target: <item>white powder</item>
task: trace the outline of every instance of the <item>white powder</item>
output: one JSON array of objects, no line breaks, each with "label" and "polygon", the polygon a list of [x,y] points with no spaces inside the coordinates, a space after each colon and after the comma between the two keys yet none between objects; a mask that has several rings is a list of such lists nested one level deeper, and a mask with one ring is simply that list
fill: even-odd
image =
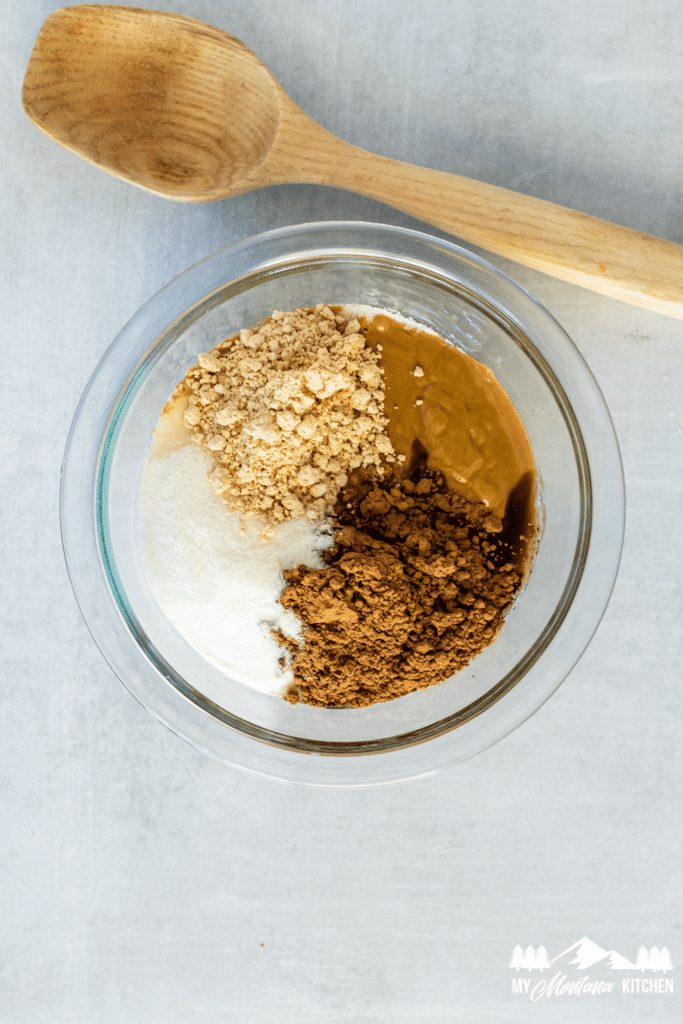
[{"label": "white powder", "polygon": [[142,545],[150,587],[162,611],[188,643],[208,661],[234,679],[265,693],[278,693],[292,680],[292,673],[277,664],[284,651],[270,633],[270,628],[281,629],[288,636],[298,636],[301,624],[293,612],[283,609],[277,599],[284,585],[282,569],[304,564],[322,568],[321,551],[332,544],[332,536],[302,519],[280,524],[270,540],[259,538],[259,525],[252,520],[243,530],[239,514],[230,515],[207,481],[212,459],[194,444],[158,455],[149,455],[144,469],[140,495]]},{"label": "white powder", "polygon": [[[176,397],[159,419],[143,474],[140,495],[140,521],[143,553],[151,592],[165,616],[190,645],[210,663],[233,679],[264,693],[280,693],[293,678],[291,671],[278,666],[283,650],[269,630],[280,629],[288,636],[300,636],[301,623],[292,611],[283,609],[277,599],[284,586],[282,570],[304,564],[316,569],[324,565],[320,552],[333,544],[332,534],[301,519],[278,525],[272,538],[266,541],[259,537],[259,524],[253,520],[243,528],[239,514],[230,515],[220,497],[214,493],[206,478],[213,465],[207,453],[192,443],[182,416],[188,399]],[[371,319],[378,314],[386,314],[410,327],[427,328],[400,313],[367,306],[344,306],[346,314]]]}]

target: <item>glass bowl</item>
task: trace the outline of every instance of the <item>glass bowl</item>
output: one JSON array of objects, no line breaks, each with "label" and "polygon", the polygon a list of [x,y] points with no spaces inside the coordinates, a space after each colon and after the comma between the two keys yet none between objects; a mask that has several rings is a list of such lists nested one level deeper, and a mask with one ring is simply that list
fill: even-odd
[{"label": "glass bowl", "polygon": [[[106,659],[136,699],[177,734],[221,760],[279,781],[338,787],[370,786],[428,775],[475,754],[517,727],[554,692],[586,647],[606,607],[618,567],[623,534],[624,496],[620,454],[608,410],[587,365],[560,326],[531,296],[484,260],[452,243],[410,230],[378,224],[326,222],[278,229],[225,248],[179,275],[140,309],[105,353],[79,404],[67,444],[62,478],[61,511],[63,543],[71,581],[85,620]],[[199,355],[241,328],[258,323],[272,313],[320,303],[362,304],[395,310],[424,324],[492,369],[516,406],[530,438],[537,468],[541,533],[531,574],[510,610],[499,638],[459,673],[439,685],[364,709],[322,709],[289,703],[229,679],[189,646],[164,616],[151,595],[143,565],[138,516],[138,495],[142,469],[160,411],[177,383]]]}]

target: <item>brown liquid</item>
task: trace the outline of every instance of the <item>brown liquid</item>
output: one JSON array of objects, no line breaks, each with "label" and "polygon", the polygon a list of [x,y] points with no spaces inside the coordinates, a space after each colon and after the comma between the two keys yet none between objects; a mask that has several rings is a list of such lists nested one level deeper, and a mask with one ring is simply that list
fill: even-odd
[{"label": "brown liquid", "polygon": [[[503,522],[503,532],[495,536],[500,549],[507,550],[511,561],[522,563],[535,529],[535,469],[531,446],[521,420],[510,399],[489,368],[431,333],[404,325],[385,315],[377,315],[371,321],[361,317],[361,332],[373,348],[382,347],[382,362],[385,374],[385,408],[390,421],[388,432],[397,454],[405,455],[403,474],[411,474],[419,461],[440,472],[450,488],[470,501],[484,502]],[[420,377],[413,374],[417,366],[424,372]]]}]

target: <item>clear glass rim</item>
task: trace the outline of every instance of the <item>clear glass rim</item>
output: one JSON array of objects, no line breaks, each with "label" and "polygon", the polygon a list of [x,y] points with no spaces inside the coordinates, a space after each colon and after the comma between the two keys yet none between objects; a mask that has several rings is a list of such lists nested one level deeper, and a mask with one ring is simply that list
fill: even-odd
[{"label": "clear glass rim", "polygon": [[[623,535],[624,502],[621,463],[614,429],[599,388],[578,351],[551,315],[521,287],[481,258],[455,244],[402,228],[356,221],[309,224],[278,229],[228,246],[185,271],[153,296],[124,327],[100,361],[79,403],[68,439],[62,475],[61,502],[62,536],[68,571],[80,608],[95,640],[116,673],[142,704],[175,732],[215,756],[268,777],[320,785],[369,785],[427,774],[469,756],[512,731],[556,690],[590,641],[607,604],[617,572]],[[457,713],[418,730],[385,739],[342,744],[286,736],[247,722],[218,707],[179,677],[147,640],[124,593],[108,543],[107,492],[109,468],[120,421],[149,367],[198,314],[266,274],[291,273],[298,263],[310,268],[312,261],[376,260],[382,256],[447,280],[507,332],[534,362],[551,389],[567,425],[574,448],[582,494],[581,523],[573,567],[562,596],[537,642],[493,689]],[[595,434],[597,416],[602,459],[609,474],[610,509],[602,507],[600,488],[595,496],[578,399],[585,405]],[[559,639],[562,649],[560,663],[511,707],[505,707],[505,697],[531,677],[549,646]],[[351,770],[343,780],[329,781],[329,771],[310,768],[332,760],[336,766],[362,763],[364,771]],[[558,345],[570,367],[570,398],[551,364]],[[581,589],[591,606],[590,623],[581,615],[581,631],[571,621],[576,596]],[[496,703],[501,711],[493,737],[483,712]],[[411,766],[410,750],[434,750],[434,767],[423,755]],[[455,267],[464,265],[477,288],[459,282]],[[126,641],[147,659],[147,674],[131,649],[122,657]],[[599,571],[594,566],[596,541],[601,542]],[[443,749],[446,738],[457,738],[450,751]],[[459,742],[465,730],[471,734],[466,743]],[[253,748],[245,758],[244,742]]]}]

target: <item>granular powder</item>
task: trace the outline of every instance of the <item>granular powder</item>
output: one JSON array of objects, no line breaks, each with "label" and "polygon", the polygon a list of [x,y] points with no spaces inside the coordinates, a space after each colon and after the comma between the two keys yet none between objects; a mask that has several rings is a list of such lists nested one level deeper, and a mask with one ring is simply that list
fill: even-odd
[{"label": "granular powder", "polygon": [[260,533],[260,523],[254,520],[243,521],[239,514],[230,515],[205,481],[211,458],[200,447],[186,446],[150,457],[144,466],[139,503],[142,548],[150,590],[165,616],[191,646],[223,674],[264,693],[280,693],[289,680],[278,665],[281,649],[270,632],[274,626],[291,636],[299,636],[302,626],[293,614],[277,602],[283,585],[282,568],[305,564],[322,568],[321,550],[333,542],[329,534],[305,518],[279,524],[266,543]]},{"label": "granular powder", "polygon": [[372,350],[359,332],[360,322],[321,303],[312,309],[300,309],[289,312],[277,311],[256,331],[246,329],[199,357],[197,365],[189,370],[177,391],[190,399],[184,415],[185,425],[194,430],[193,440],[211,454],[215,465],[208,478],[215,493],[220,494],[230,510],[276,523],[304,516],[314,522],[322,519],[355,468],[397,461],[385,431],[388,421],[384,411],[384,382],[379,353]]},{"label": "granular powder", "polygon": [[343,490],[334,511],[338,525],[334,546],[324,553],[325,569],[312,569],[302,566],[284,572],[287,584],[280,596],[281,605],[294,611],[304,624],[303,644],[277,633],[278,640],[288,650],[295,681],[284,696],[291,704],[301,702],[315,706],[356,708],[395,698],[450,678],[495,639],[503,624],[502,617],[521,585],[515,556],[503,538],[503,524],[483,503],[474,504],[447,490],[441,476],[421,465],[401,483],[392,472],[367,471]]}]

